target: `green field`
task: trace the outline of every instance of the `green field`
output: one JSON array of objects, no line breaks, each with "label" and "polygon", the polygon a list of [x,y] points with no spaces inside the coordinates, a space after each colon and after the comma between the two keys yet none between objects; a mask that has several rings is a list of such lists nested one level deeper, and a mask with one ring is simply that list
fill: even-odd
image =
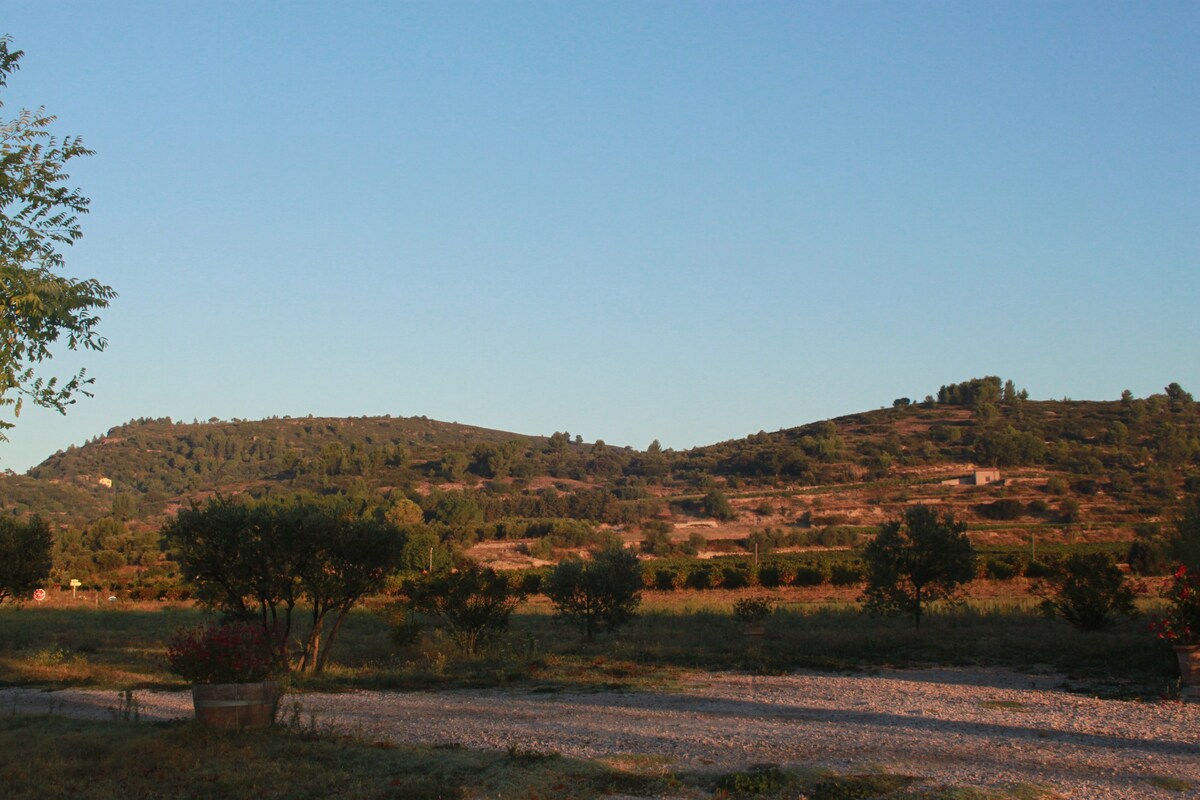
[{"label": "green field", "polygon": [[[420,688],[524,683],[621,687],[670,686],[681,669],[783,671],[805,668],[823,670],[868,670],[886,666],[970,665],[1052,669],[1106,694],[1156,696],[1170,693],[1177,679],[1172,651],[1149,634],[1147,613],[1119,621],[1107,631],[1086,634],[1037,614],[1031,598],[974,599],[964,604],[934,606],[918,631],[907,618],[874,617],[860,613],[854,603],[824,595],[790,589],[758,593],[775,601],[761,650],[748,651],[730,607],[740,594],[726,591],[646,593],[639,618],[617,633],[588,642],[554,618],[544,598],[528,601],[514,616],[510,628],[495,646],[476,656],[464,655],[445,632],[427,620],[418,641],[399,645],[391,635],[386,604],[353,612],[333,652],[332,665],[323,676],[295,678],[297,688]],[[166,642],[174,629],[201,621],[201,611],[186,606],[115,608],[73,607],[0,608],[0,684],[126,688],[182,686],[162,665]]]}]

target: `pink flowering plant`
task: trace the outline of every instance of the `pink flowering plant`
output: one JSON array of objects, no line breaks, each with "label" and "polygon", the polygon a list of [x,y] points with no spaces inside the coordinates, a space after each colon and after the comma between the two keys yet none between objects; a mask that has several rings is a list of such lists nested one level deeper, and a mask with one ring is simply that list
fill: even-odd
[{"label": "pink flowering plant", "polygon": [[191,682],[204,684],[249,683],[265,680],[276,670],[269,639],[261,625],[234,623],[222,625],[209,625],[178,630],[169,644],[166,664],[169,671]]},{"label": "pink flowering plant", "polygon": [[1175,645],[1191,645],[1200,643],[1200,573],[1188,570],[1186,566],[1180,565],[1174,573],[1172,584],[1165,590],[1164,595],[1170,602],[1166,615],[1151,622],[1151,629],[1158,637]]}]

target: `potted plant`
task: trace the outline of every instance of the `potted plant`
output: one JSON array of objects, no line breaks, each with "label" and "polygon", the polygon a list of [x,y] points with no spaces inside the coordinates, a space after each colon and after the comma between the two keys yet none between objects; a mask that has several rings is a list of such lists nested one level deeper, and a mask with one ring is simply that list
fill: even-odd
[{"label": "potted plant", "polygon": [[178,631],[168,646],[167,669],[192,683],[193,702],[197,720],[210,727],[232,730],[266,728],[273,724],[280,695],[279,683],[271,679],[276,672],[277,661],[265,630],[259,624],[235,623],[222,625],[207,625]]},{"label": "potted plant", "polygon": [[772,612],[772,606],[769,601],[758,598],[743,598],[735,602],[733,609],[735,616],[743,623],[743,632],[746,637],[761,638],[765,635],[765,628],[764,619]]},{"label": "potted plant", "polygon": [[1200,573],[1189,571],[1186,566],[1180,565],[1174,573],[1172,582],[1163,594],[1169,601],[1166,615],[1152,622],[1151,629],[1162,639],[1172,644],[1178,659],[1183,686],[1200,686]]}]

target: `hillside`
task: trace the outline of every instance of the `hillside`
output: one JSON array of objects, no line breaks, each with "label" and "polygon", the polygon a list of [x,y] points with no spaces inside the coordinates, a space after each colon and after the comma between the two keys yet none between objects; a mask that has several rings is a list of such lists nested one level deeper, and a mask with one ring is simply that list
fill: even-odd
[{"label": "hillside", "polygon": [[[83,445],[52,456],[25,475],[0,477],[0,503],[10,514],[40,513],[56,522],[72,553],[117,567],[154,562],[156,529],[179,505],[215,494],[303,492],[347,493],[384,506],[412,498],[443,537],[498,562],[529,563],[559,547],[578,546],[609,530],[633,541],[656,529],[662,554],[690,540],[690,549],[724,550],[754,534],[782,546],[846,544],[913,502],[939,503],[972,524],[972,534],[982,542],[1020,542],[1035,534],[1051,540],[1127,540],[1149,531],[1171,513],[1181,493],[1200,489],[1200,406],[1175,383],[1164,394],[1108,401],[1035,401],[994,377],[945,386],[921,403],[899,398],[893,406],[683,451],[619,448],[558,433],[544,438],[418,418],[389,417],[276,419],[179,423],[167,419],[130,421]],[[976,468],[997,468],[1000,480],[974,485]]]}]

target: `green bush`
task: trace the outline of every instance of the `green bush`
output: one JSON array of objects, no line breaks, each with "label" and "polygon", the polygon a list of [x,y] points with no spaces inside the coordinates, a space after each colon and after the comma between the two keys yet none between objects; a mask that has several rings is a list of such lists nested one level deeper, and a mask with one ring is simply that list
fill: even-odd
[{"label": "green bush", "polygon": [[1097,631],[1111,626],[1114,616],[1120,614],[1130,616],[1134,613],[1134,592],[1127,583],[1124,575],[1109,556],[1099,553],[1081,553],[1070,556],[1060,573],[1048,580],[1047,586],[1054,594],[1042,602],[1041,611],[1048,616],[1060,617],[1078,629],[1085,631]]},{"label": "green bush", "polygon": [[791,584],[795,576],[795,569],[780,563],[770,563],[760,566],[758,573],[758,580],[760,585],[767,588],[774,588]]},{"label": "green bush", "polygon": [[1024,510],[1024,504],[1018,500],[1010,498],[1004,498],[990,503],[977,506],[979,513],[989,519],[1004,521],[1016,520],[1021,516]]},{"label": "green bush", "polygon": [[985,562],[984,572],[985,576],[991,579],[1003,581],[1013,579],[1017,573],[1018,569],[1017,565],[1006,559],[994,558],[990,558]]},{"label": "green bush", "polygon": [[632,619],[640,602],[640,591],[642,587],[641,568],[635,553],[619,547],[610,546],[594,554],[590,561],[574,558],[566,559],[557,565],[544,583],[543,591],[554,605],[560,618],[579,624],[586,638],[590,640],[598,630],[612,631]]},{"label": "green bush", "polygon": [[703,590],[718,588],[724,576],[721,571],[708,565],[699,565],[689,570],[686,576],[685,584],[688,589]]},{"label": "green bush", "polygon": [[806,562],[795,567],[792,582],[796,586],[817,586],[829,581],[831,577],[831,571],[825,564],[817,562]]},{"label": "green bush", "polygon": [[848,586],[860,584],[864,580],[865,571],[861,562],[834,563],[830,570],[830,582],[835,586]]},{"label": "green bush", "polygon": [[441,618],[447,625],[455,641],[469,653],[475,653],[478,649],[496,638],[507,626],[512,612],[524,597],[522,589],[511,586],[507,577],[489,568],[470,566],[439,575],[428,576],[410,582],[404,587],[413,610]]},{"label": "green bush", "polygon": [[657,568],[654,572],[654,588],[663,591],[673,591],[682,587],[684,583],[684,576],[678,569],[670,568]]},{"label": "green bush", "polygon": [[1060,565],[1056,560],[1050,559],[1044,560],[1031,560],[1025,564],[1024,573],[1025,577],[1032,579],[1044,579],[1049,578],[1059,573],[1060,569]]},{"label": "green bush", "polygon": [[753,572],[752,568],[732,567],[725,567],[721,569],[721,584],[722,588],[733,590],[738,589],[747,588],[753,584]]}]

